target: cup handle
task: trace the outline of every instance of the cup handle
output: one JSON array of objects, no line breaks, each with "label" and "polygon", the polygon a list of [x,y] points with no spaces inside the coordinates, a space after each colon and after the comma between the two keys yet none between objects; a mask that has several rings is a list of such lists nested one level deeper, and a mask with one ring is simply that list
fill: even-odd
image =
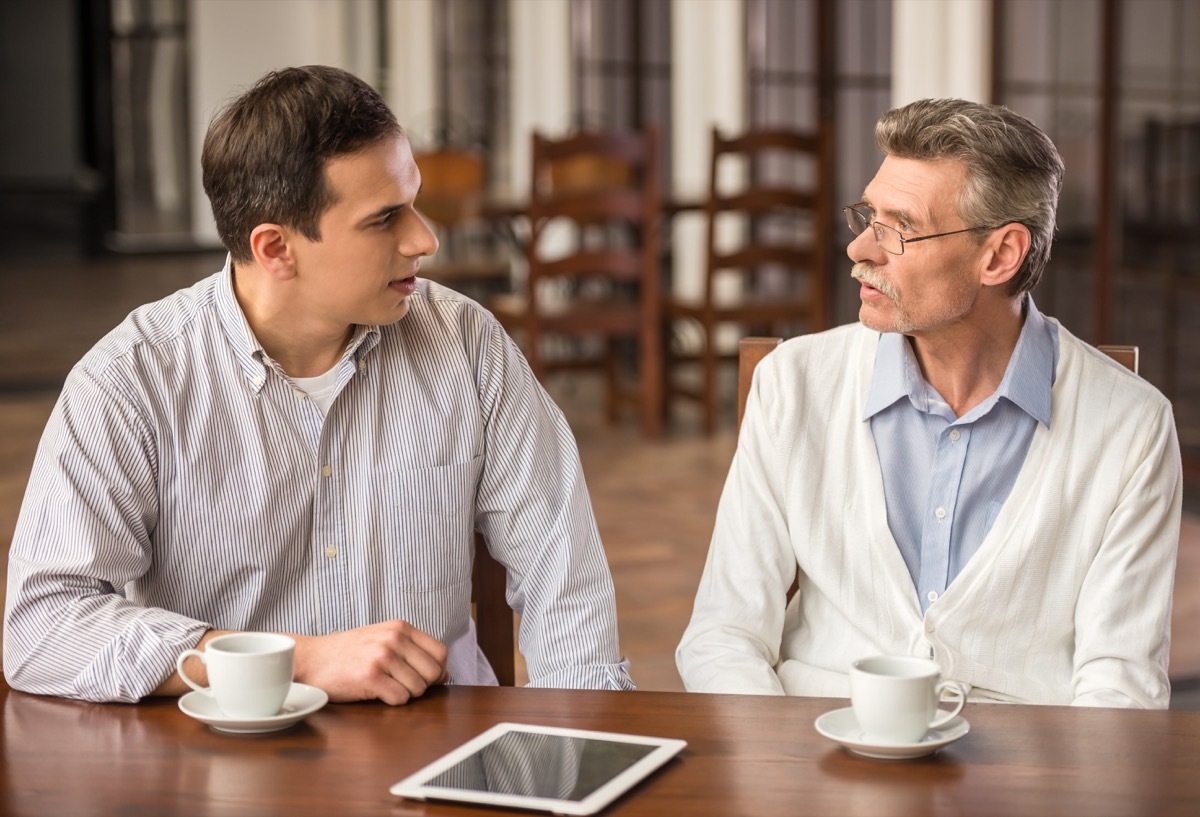
[{"label": "cup handle", "polygon": [[194,656],[200,659],[202,663],[206,663],[205,656],[203,652],[193,649],[188,649],[179,655],[176,662],[177,672],[181,679],[190,687],[194,690],[203,694],[212,695],[211,689],[199,685],[187,676],[184,669],[184,662],[189,657]]},{"label": "cup handle", "polygon": [[956,681],[940,681],[936,687],[936,695],[940,703],[944,694],[947,690],[956,694],[956,706],[950,710],[938,710],[938,714],[930,724],[930,729],[936,729],[945,726],[959,714],[965,705],[967,698],[967,689],[965,685]]}]

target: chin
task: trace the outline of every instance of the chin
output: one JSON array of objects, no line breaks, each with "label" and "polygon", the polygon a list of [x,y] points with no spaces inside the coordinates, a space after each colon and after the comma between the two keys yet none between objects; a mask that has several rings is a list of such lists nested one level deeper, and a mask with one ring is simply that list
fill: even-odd
[{"label": "chin", "polygon": [[362,316],[363,320],[359,321],[359,325],[369,325],[384,326],[396,323],[405,317],[409,311],[409,303],[405,300],[398,304],[382,309],[376,310]]},{"label": "chin", "polygon": [[409,303],[408,299],[404,299],[392,312],[391,319],[387,322],[394,323],[404,318],[409,312]]},{"label": "chin", "polygon": [[876,311],[864,305],[860,307],[859,316],[859,322],[864,326],[875,331],[884,332],[893,331],[888,321],[884,320],[882,316]]},{"label": "chin", "polygon": [[911,319],[905,313],[892,310],[883,311],[864,304],[860,306],[859,321],[866,327],[875,331],[886,333],[908,333],[913,328]]}]

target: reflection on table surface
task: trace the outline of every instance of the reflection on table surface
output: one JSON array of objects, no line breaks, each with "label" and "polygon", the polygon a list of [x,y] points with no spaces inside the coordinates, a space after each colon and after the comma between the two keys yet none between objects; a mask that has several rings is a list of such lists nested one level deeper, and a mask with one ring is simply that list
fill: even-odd
[{"label": "reflection on table surface", "polygon": [[463,687],[440,688],[408,706],[394,708],[375,703],[330,705],[288,730],[265,735],[237,736],[218,733],[182,714],[172,698],[135,705],[91,704],[13,693],[1,681],[3,813],[16,815],[121,814],[351,815],[496,814],[492,809],[399,800],[387,787],[501,721],[681,738],[689,743],[685,751],[608,809],[606,815],[978,814],[1189,815],[1200,813],[1200,712],[1123,710],[969,704],[963,713],[972,726],[966,738],[919,760],[882,761],[859,758],[817,734],[812,723],[820,714],[847,705],[845,700],[643,692],[630,693]]}]

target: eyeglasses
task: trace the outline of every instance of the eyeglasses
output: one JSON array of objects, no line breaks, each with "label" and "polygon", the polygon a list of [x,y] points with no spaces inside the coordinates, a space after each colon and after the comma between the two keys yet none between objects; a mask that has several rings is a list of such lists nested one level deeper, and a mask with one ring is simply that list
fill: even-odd
[{"label": "eyeglasses", "polygon": [[903,255],[906,244],[973,231],[986,228],[978,227],[967,228],[938,234],[906,238],[898,230],[872,219],[872,213],[865,201],[856,204],[843,207],[849,228],[856,235],[862,234],[868,227],[872,227],[876,241],[883,250],[894,255]]}]

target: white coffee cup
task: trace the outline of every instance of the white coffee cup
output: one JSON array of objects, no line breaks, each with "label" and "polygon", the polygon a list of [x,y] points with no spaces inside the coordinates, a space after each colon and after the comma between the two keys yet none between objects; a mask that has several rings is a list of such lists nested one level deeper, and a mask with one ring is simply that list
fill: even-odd
[{"label": "white coffee cup", "polygon": [[[207,642],[203,651],[189,649],[177,657],[177,670],[181,678],[197,692],[212,697],[223,714],[235,718],[261,718],[278,714],[291,687],[293,678],[295,641],[291,637],[275,633],[243,632],[218,636]],[[187,676],[184,669],[185,659],[196,656],[206,665],[210,686],[202,687]]]},{"label": "white coffee cup", "polygon": [[[903,656],[876,656],[855,661],[850,672],[851,699],[856,719],[865,736],[870,740],[883,744],[907,744],[919,742],[929,731],[946,725],[959,714],[966,702],[967,687],[959,682],[941,680],[940,668],[933,660]],[[958,695],[953,710],[941,710],[938,705],[947,690]]]}]

